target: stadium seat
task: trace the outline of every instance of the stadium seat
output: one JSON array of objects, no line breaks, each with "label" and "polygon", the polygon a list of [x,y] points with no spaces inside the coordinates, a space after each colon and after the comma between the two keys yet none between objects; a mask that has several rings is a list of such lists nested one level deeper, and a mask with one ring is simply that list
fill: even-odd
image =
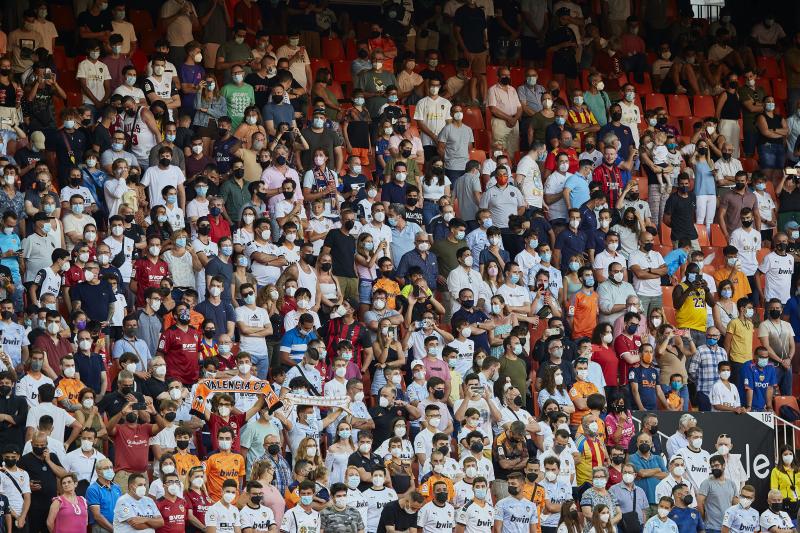
[{"label": "stadium seat", "polygon": [[[693,116],[689,105],[689,98],[684,94],[680,95],[668,95],[667,97],[668,111],[671,117],[684,117]],[[648,95],[648,105],[650,100]]]},{"label": "stadium seat", "polygon": [[693,114],[695,116],[702,117],[715,116],[715,103],[713,97],[708,95],[695,95],[692,102]]},{"label": "stadium seat", "polygon": [[471,128],[474,132],[485,129],[483,113],[478,107],[467,107],[463,108],[464,114],[463,123]]},{"label": "stadium seat", "polygon": [[312,81],[316,76],[317,71],[321,68],[326,68],[330,70],[331,68],[330,62],[326,59],[315,59],[310,59],[310,64],[312,75]]},{"label": "stadium seat", "polygon": [[782,77],[780,76],[781,70],[777,60],[775,57],[759,56],[755,58],[759,68],[763,70],[763,75],[762,77],[770,79]]},{"label": "stadium seat", "polygon": [[700,246],[710,246],[710,242],[708,233],[705,224],[694,224],[698,235],[698,242]]},{"label": "stadium seat", "polygon": [[674,287],[670,285],[671,286],[662,286],[662,299],[663,303],[667,304],[672,302],[672,295]]},{"label": "stadium seat", "polygon": [[653,109],[659,107],[667,107],[666,99],[663,94],[655,93],[650,93],[645,96],[645,103],[646,109]]},{"label": "stadium seat", "polygon": [[672,242],[671,235],[671,228],[662,222],[660,226],[660,235],[662,243],[667,244]]},{"label": "stadium seat", "polygon": [[471,160],[475,160],[482,164],[486,159],[486,152],[481,149],[473,148],[469,153],[469,157]]},{"label": "stadium seat", "polygon": [[148,11],[135,9],[137,10],[130,10],[129,15],[129,20],[136,30],[138,34],[142,32],[151,30],[154,28],[152,16]]},{"label": "stadium seat", "polygon": [[480,130],[473,130],[474,140],[475,140],[474,147],[483,151],[489,151],[490,147],[490,137],[489,132],[485,129]]},{"label": "stadium seat", "polygon": [[785,405],[790,407],[800,412],[800,407],[798,407],[798,400],[793,396],[782,396],[780,395],[773,398],[773,409],[776,415],[780,416],[780,408]]},{"label": "stadium seat", "polygon": [[711,245],[717,247],[724,247],[728,245],[728,242],[723,233],[719,224],[711,224]]},{"label": "stadium seat", "polygon": [[71,3],[65,5],[49,3],[48,7],[50,18],[51,20],[56,21],[57,28],[63,32],[68,32],[76,30],[77,28],[76,20]]},{"label": "stadium seat", "polygon": [[329,61],[337,61],[345,58],[344,48],[340,39],[336,37],[326,37],[321,39],[321,45],[323,58]]},{"label": "stadium seat", "polygon": [[757,251],[757,262],[760,264],[763,260],[772,250],[769,248],[762,248]]},{"label": "stadium seat", "polygon": [[649,189],[646,176],[640,176],[636,177],[638,182],[639,194],[640,199],[646,201],[649,197]]},{"label": "stadium seat", "polygon": [[635,88],[638,95],[654,94],[651,78],[649,73],[645,72],[644,74],[643,83],[637,83],[632,77],[628,80]]},{"label": "stadium seat", "polygon": [[663,309],[664,313],[664,319],[666,323],[673,324],[676,322],[676,316],[675,309],[671,306],[664,305]]},{"label": "stadium seat", "polygon": [[758,162],[753,158],[745,157],[741,157],[741,161],[743,169],[746,172],[751,173],[758,169]]},{"label": "stadium seat", "polygon": [[766,78],[756,78],[756,86],[762,88],[767,96],[772,95],[772,87],[770,81],[770,79]]},{"label": "stadium seat", "polygon": [[516,87],[523,85],[525,82],[525,70],[521,67],[512,67],[510,71],[512,82],[512,84]]},{"label": "stadium seat", "polygon": [[333,73],[333,78],[337,81],[341,83],[352,83],[352,73],[350,67],[350,60],[340,60],[332,63]]}]

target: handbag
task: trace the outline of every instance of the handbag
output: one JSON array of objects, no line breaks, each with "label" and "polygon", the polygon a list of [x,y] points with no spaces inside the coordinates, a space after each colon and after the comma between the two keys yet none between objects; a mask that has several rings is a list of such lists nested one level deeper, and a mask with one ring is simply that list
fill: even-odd
[{"label": "handbag", "polygon": [[619,524],[619,528],[622,533],[640,533],[643,529],[640,521],[639,514],[636,509],[637,493],[636,487],[634,488],[633,505],[633,510],[622,514],[620,523]]}]

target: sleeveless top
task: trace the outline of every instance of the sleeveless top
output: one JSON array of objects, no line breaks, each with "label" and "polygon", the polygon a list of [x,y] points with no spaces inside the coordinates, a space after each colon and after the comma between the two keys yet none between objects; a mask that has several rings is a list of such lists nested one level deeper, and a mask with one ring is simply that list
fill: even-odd
[{"label": "sleeveless top", "polygon": [[738,120],[741,116],[741,106],[737,92],[732,93],[727,93],[727,97],[719,115],[721,120]]},{"label": "sleeveless top", "polygon": [[88,511],[86,499],[77,495],[75,503],[71,502],[64,496],[60,496],[56,498],[60,503],[60,507],[55,520],[55,527],[53,533],[85,533],[88,523]]},{"label": "sleeveless top", "polygon": [[[679,328],[686,328],[699,331],[706,331],[706,318],[707,312],[706,308],[705,289],[699,288],[686,298],[682,306],[676,312],[676,323]],[[689,286],[684,282],[680,284],[684,291],[689,291]]]},{"label": "sleeveless top", "polygon": [[[771,119],[765,112],[760,115],[763,116],[767,124],[768,129],[772,130],[781,128],[782,117],[775,113]],[[782,145],[784,142],[782,138],[769,138],[762,135],[759,131],[758,145],[769,144],[775,144]]]},{"label": "sleeveless top", "polygon": [[156,137],[144,122],[141,116],[143,107],[140,107],[133,118],[126,114],[123,123],[123,129],[130,140],[131,146],[131,152],[140,160],[148,160],[151,149],[160,141]]}]

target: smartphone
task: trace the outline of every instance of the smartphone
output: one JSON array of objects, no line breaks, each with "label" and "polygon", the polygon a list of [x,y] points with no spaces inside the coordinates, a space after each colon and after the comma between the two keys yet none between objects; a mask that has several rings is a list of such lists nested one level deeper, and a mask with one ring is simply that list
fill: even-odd
[{"label": "smartphone", "polygon": [[789,175],[793,175],[797,176],[798,174],[798,170],[796,167],[792,167],[790,168],[786,168],[785,170],[785,174]]}]

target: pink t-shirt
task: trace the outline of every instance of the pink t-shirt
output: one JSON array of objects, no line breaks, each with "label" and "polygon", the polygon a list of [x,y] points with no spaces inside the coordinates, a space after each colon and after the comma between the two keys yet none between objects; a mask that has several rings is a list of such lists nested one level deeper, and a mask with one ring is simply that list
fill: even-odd
[{"label": "pink t-shirt", "polygon": [[435,376],[441,378],[446,383],[450,383],[450,373],[448,365],[440,359],[433,358],[425,356],[422,360],[426,370],[426,378],[429,379]]}]

